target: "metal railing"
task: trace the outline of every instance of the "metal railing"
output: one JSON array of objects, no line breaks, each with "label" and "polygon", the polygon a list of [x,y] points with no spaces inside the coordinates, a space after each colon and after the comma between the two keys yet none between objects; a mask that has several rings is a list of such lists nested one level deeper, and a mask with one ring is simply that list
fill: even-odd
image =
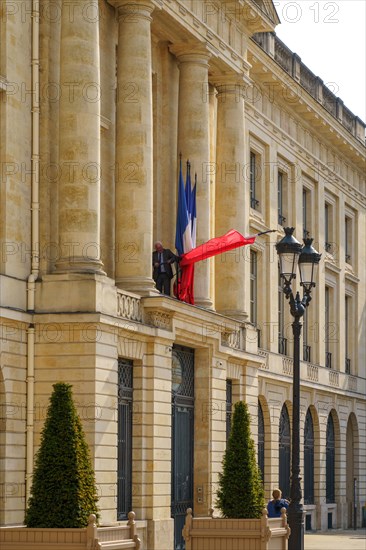
[{"label": "metal railing", "polygon": [[283,355],[287,355],[287,338],[280,336],[279,335],[278,342],[278,353]]},{"label": "metal railing", "polygon": [[345,361],[345,370],[346,374],[350,374],[351,372],[351,360],[350,358],[346,358]]},{"label": "metal railing", "polygon": [[303,361],[310,362],[311,360],[311,346],[304,344],[303,347]]}]

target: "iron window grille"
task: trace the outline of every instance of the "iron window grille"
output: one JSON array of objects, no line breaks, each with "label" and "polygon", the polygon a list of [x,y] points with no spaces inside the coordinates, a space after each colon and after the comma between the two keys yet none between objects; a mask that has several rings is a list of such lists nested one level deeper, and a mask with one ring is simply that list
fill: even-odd
[{"label": "iron window grille", "polygon": [[118,361],[118,441],[117,464],[117,519],[122,520],[127,519],[128,514],[132,507],[132,421],[133,399],[133,362],[126,359],[120,358]]}]

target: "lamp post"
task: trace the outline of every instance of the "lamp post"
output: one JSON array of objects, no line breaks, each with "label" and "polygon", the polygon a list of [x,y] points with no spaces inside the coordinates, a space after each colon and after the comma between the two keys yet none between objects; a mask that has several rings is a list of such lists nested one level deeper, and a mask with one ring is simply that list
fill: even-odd
[{"label": "lamp post", "polygon": [[[300,470],[300,339],[302,324],[300,320],[311,300],[311,290],[315,285],[315,278],[317,269],[321,256],[312,246],[313,239],[304,239],[304,247],[292,236],[294,228],[283,228],[286,234],[284,238],[276,244],[276,249],[279,256],[280,276],[283,282],[283,291],[290,304],[290,311],[294,319],[292,326],[294,339],[293,362],[293,400],[292,433],[292,458],[290,504],[288,510],[288,518],[291,534],[289,539],[288,550],[304,550],[304,514],[303,509]],[[303,299],[300,298],[300,293],[293,294],[291,284],[296,277],[297,266],[299,266],[300,276],[300,284],[303,288]]]}]

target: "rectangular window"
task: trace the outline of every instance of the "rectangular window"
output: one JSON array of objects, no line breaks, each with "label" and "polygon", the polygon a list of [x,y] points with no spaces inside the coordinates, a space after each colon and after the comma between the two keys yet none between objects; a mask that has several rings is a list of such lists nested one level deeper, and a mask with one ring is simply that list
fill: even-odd
[{"label": "rectangular window", "polygon": [[325,287],[325,364],[327,368],[332,368],[332,355],[330,349],[330,337],[331,333],[330,318],[331,318],[330,313],[330,294],[331,292],[329,287]]},{"label": "rectangular window", "polygon": [[345,259],[346,263],[351,264],[352,260],[352,256],[351,252],[352,248],[352,219],[346,216],[345,221]]},{"label": "rectangular window", "polygon": [[303,196],[302,198],[303,202],[302,206],[303,214],[303,238],[305,238],[309,237],[310,233],[310,204],[309,206],[310,195],[309,191],[304,188],[303,189]]},{"label": "rectangular window", "polygon": [[259,206],[258,193],[257,182],[259,185],[258,178],[258,161],[257,156],[254,152],[250,152],[250,204],[251,208],[257,210]]},{"label": "rectangular window", "polygon": [[331,227],[330,229],[331,221],[331,207],[329,204],[325,203],[324,216],[324,228],[325,244],[325,248],[326,252],[331,252],[331,239],[330,235]]},{"label": "rectangular window", "polygon": [[251,249],[250,254],[250,322],[256,325],[257,323],[257,253]]},{"label": "rectangular window", "polygon": [[287,355],[287,340],[285,337],[285,315],[284,306],[285,296],[282,289],[282,282],[279,271],[278,273],[278,353],[280,354]]},{"label": "rectangular window", "polygon": [[309,344],[308,337],[309,329],[308,314],[308,310],[305,310],[305,312],[303,318],[303,360],[309,362],[311,361],[311,348]]},{"label": "rectangular window", "polygon": [[286,219],[283,214],[284,191],[284,175],[283,173],[279,171],[278,174],[278,223],[279,225],[283,225],[286,220]]},{"label": "rectangular window", "polygon": [[350,326],[351,304],[351,299],[348,295],[345,298],[345,329],[344,327],[345,333],[345,371],[348,375],[351,373],[350,342]]},{"label": "rectangular window", "polygon": [[132,508],[132,414],[133,392],[133,362],[119,357],[118,362],[118,425],[117,474],[117,519],[122,520],[126,519],[129,512]]}]

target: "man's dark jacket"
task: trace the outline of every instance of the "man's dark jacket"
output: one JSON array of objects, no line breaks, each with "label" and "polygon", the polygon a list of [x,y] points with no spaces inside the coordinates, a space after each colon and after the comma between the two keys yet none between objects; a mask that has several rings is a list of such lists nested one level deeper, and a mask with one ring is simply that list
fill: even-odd
[{"label": "man's dark jacket", "polygon": [[[171,280],[173,277],[172,264],[167,262],[169,261],[174,262],[178,260],[177,256],[169,249],[163,249],[163,260],[166,273]],[[153,278],[156,283],[160,271],[159,267],[155,267],[154,263],[159,263],[159,252],[155,251],[153,253]]]}]

